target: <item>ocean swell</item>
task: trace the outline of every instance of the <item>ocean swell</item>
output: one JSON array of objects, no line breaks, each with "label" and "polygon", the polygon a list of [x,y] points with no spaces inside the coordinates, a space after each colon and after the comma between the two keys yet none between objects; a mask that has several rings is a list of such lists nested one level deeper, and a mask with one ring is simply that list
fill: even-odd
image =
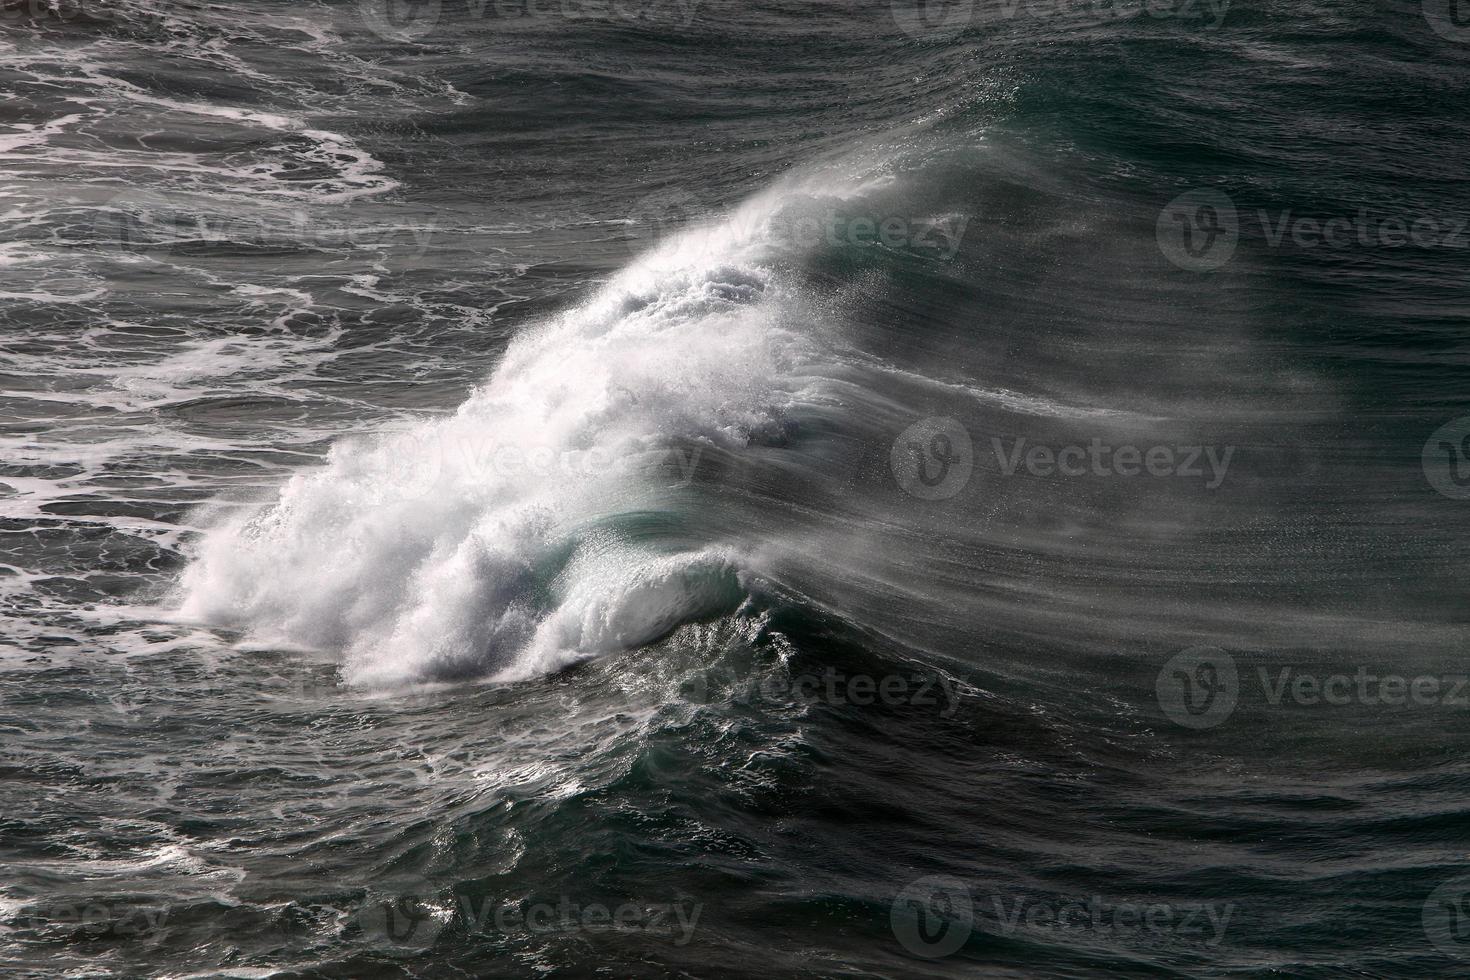
[{"label": "ocean swell", "polygon": [[804,184],[793,181],[746,203],[722,221],[700,224],[636,259],[588,301],[514,340],[492,377],[452,415],[334,446],[324,467],[294,475],[268,506],[220,523],[204,535],[181,582],[184,618],[242,630],[252,642],[341,650],[348,682],[372,685],[477,677],[509,679],[549,671],[579,659],[652,642],[688,621],[735,610],[757,572],[741,543],[648,531],[638,515],[677,512],[697,490],[701,454],[735,454],[754,445],[779,446],[793,411],[819,401],[834,359],[815,316],[782,277],[777,245],[758,232],[776,216],[813,201]]}]

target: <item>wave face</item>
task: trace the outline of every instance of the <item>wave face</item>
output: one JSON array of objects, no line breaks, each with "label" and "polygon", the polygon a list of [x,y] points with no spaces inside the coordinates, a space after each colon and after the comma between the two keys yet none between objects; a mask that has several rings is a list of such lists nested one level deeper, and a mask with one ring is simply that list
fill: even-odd
[{"label": "wave face", "polygon": [[0,959],[15,976],[1187,976],[1418,977],[1462,969],[1463,843],[1466,480],[1464,175],[1470,49],[1444,4],[1038,3],[771,0],[503,2],[0,0],[0,376],[0,849]]},{"label": "wave face", "polygon": [[484,676],[501,679],[531,676],[597,654],[632,648],[660,639],[681,623],[734,609],[750,586],[750,556],[729,545],[681,551],[670,535],[638,533],[637,516],[674,507],[706,452],[738,453],[754,445],[777,445],[793,419],[826,397],[820,375],[834,364],[810,312],[776,270],[772,225],[839,196],[831,187],[817,200],[794,179],[746,204],[727,219],[686,232],[630,263],[588,301],[515,339],[489,381],[448,418],[426,420],[392,434],[336,445],[323,468],[294,476],[264,512],[236,519],[208,533],[183,581],[185,617],[246,629],[254,642],[346,650],[349,681],[384,683]]}]

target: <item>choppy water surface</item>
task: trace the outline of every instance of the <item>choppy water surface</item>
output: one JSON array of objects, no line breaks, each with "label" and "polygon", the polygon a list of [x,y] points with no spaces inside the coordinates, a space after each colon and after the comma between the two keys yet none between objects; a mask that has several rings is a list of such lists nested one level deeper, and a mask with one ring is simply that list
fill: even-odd
[{"label": "choppy water surface", "polygon": [[17,976],[1395,976],[1454,975],[1470,963],[1467,623],[1462,554],[1470,519],[1467,293],[1470,33],[1445,4],[684,3],[546,4],[22,1],[0,5],[0,724],[4,737],[0,964]]}]

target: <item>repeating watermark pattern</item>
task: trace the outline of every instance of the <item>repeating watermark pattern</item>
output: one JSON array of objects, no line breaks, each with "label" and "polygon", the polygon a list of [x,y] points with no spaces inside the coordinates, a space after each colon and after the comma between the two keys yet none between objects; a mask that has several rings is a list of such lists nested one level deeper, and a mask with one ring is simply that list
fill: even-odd
[{"label": "repeating watermark pattern", "polygon": [[1010,449],[1005,449],[1002,438],[994,437],[990,440],[1003,476],[1013,476],[1024,464],[1025,472],[1035,476],[1094,477],[1139,476],[1203,479],[1206,489],[1216,489],[1224,482],[1235,448],[1197,445],[1154,445],[1141,447],[1130,444],[1111,446],[1096,436],[1086,445],[1077,444],[1058,446],[1032,445],[1028,448],[1024,437],[1015,438]]},{"label": "repeating watermark pattern", "polygon": [[713,221],[714,215],[691,193],[678,189],[665,189],[648,194],[635,203],[628,217],[628,225],[641,229],[641,235],[629,239],[629,245],[635,254],[645,250],[664,246],[680,235],[684,237],[686,247],[701,254],[716,246],[714,239],[717,235]]},{"label": "repeating watermark pattern", "polygon": [[904,33],[914,37],[938,40],[947,40],[956,37],[975,21],[977,0],[891,0],[890,9],[894,23]]},{"label": "repeating watermark pattern", "polygon": [[10,930],[42,934],[59,931],[78,936],[132,939],[155,937],[163,933],[167,925],[169,911],[167,907],[93,900],[86,900],[28,906],[22,911],[7,920]]},{"label": "repeating watermark pattern", "polygon": [[896,896],[890,911],[890,924],[896,939],[909,953],[930,959],[953,955],[963,947],[979,926],[1002,935],[1056,933],[1060,938],[1075,940],[1086,935],[1101,937],[1170,937],[1217,947],[1223,940],[1236,909],[1234,903],[1184,902],[1116,902],[1100,895],[1044,897],[1026,893],[994,890],[976,899],[965,882],[946,876],[928,876],[911,883]]},{"label": "repeating watermark pattern", "polygon": [[1196,272],[1211,271],[1225,265],[1234,255],[1243,230],[1247,228],[1269,248],[1330,249],[1404,248],[1465,250],[1470,247],[1470,217],[1437,215],[1373,215],[1363,206],[1350,215],[1305,215],[1288,208],[1273,212],[1265,209],[1238,210],[1228,195],[1217,189],[1187,191],[1169,202],[1161,212],[1156,225],[1156,237],[1163,255],[1177,267]]},{"label": "repeating watermark pattern", "polygon": [[974,931],[975,917],[970,889],[964,882],[950,876],[926,876],[908,884],[894,899],[890,912],[890,926],[895,937],[906,950],[915,955],[926,958],[939,958],[953,954],[963,947]]},{"label": "repeating watermark pattern", "polygon": [[954,683],[945,675],[934,673],[890,674],[879,677],[861,673],[851,674],[829,667],[819,675],[807,673],[788,678],[779,674],[762,680],[760,689],[763,696],[775,700],[791,697],[801,700],[837,705],[869,706],[873,705],[934,707],[942,718],[951,718],[958,708],[958,697]]},{"label": "repeating watermark pattern", "polygon": [[1184,727],[1195,729],[1212,728],[1224,722],[1234,711],[1239,693],[1239,678],[1234,659],[1218,647],[1196,646],[1177,653],[1166,662],[1156,678],[1156,694],[1159,705],[1169,719]]},{"label": "repeating watermark pattern", "polygon": [[1235,909],[1234,903],[1112,902],[1099,895],[1042,899],[1020,893],[1008,898],[999,892],[990,896],[995,921],[1002,934],[1010,935],[1022,931],[1073,934],[1086,933],[1101,936],[1137,935],[1182,937],[1197,940],[1208,946],[1217,946],[1224,938]]},{"label": "repeating watermark pattern", "polygon": [[557,902],[507,901],[483,901],[477,905],[465,897],[460,900],[460,914],[473,933],[484,934],[492,926],[501,933],[528,932],[535,934],[586,932],[609,932],[632,933],[669,940],[675,946],[687,946],[694,937],[704,907],[702,903],[687,901],[660,903],[630,901],[617,904],[583,903],[562,895]]},{"label": "repeating watermark pattern", "polygon": [[[1170,658],[1156,677],[1156,692],[1159,706],[1170,720],[1186,728],[1201,729],[1216,727],[1229,719],[1247,692],[1269,707],[1293,706],[1307,708],[1357,705],[1402,708],[1470,708],[1470,674],[1423,674],[1409,675],[1360,664],[1346,672],[1324,673],[1302,670],[1294,665],[1258,666],[1243,678],[1233,657],[1217,647],[1191,647]],[[1254,688],[1244,682],[1254,680]]]},{"label": "repeating watermark pattern", "polygon": [[1470,958],[1470,874],[1462,874],[1443,883],[1432,891],[1422,906],[1421,922],[1424,933],[1436,950],[1450,957],[1460,959]]},{"label": "repeating watermark pattern", "polygon": [[1399,216],[1371,216],[1366,208],[1359,208],[1354,214],[1325,217],[1295,214],[1290,208],[1274,213],[1259,208],[1251,212],[1267,244],[1274,248],[1289,244],[1302,248],[1326,247],[1336,249],[1355,247],[1416,248],[1440,248],[1463,250],[1470,246],[1466,218],[1425,215]]},{"label": "repeating watermark pattern", "polygon": [[421,879],[401,879],[393,884],[389,894],[360,906],[354,919],[361,932],[372,944],[393,952],[411,952],[430,947],[448,925],[452,915],[436,903],[436,891],[428,882]]},{"label": "repeating watermark pattern", "polygon": [[692,942],[705,906],[685,899],[671,902],[624,901],[620,903],[586,902],[570,895],[561,895],[554,901],[537,901],[526,898],[509,899],[489,897],[478,900],[466,895],[442,897],[423,880],[404,881],[389,894],[361,907],[354,920],[365,938],[375,946],[391,952],[409,953],[429,948],[448,927],[466,935],[560,934],[616,932],[637,934],[666,940],[679,947]]},{"label": "repeating watermark pattern", "polygon": [[768,674],[752,685],[750,671],[724,665],[697,673],[682,684],[682,697],[693,703],[708,704],[720,697],[757,697],[771,703],[787,703],[793,700],[839,706],[869,707],[874,705],[935,709],[940,717],[948,719],[955,715],[960,705],[959,685],[953,678],[938,672],[891,673],[879,676],[865,673],[850,673],[830,666],[819,673]]},{"label": "repeating watermark pattern", "polygon": [[395,250],[411,258],[421,258],[428,250],[437,227],[433,224],[338,221],[351,211],[329,212],[301,207],[245,214],[222,210],[204,198],[147,191],[129,191],[113,196],[100,209],[93,229],[95,245],[127,251],[152,250],[175,250],[224,245],[251,248],[291,248]]},{"label": "repeating watermark pattern", "polygon": [[[1208,490],[1218,489],[1224,482],[1237,447],[1194,444],[1113,445],[1096,436],[1084,443],[1034,444],[1021,435],[1008,440],[997,435],[988,441],[1000,476],[1010,478],[1021,472],[1037,477],[1088,478],[1138,477],[1196,479]],[[950,417],[932,417],[911,425],[896,438],[890,449],[890,467],[898,486],[911,496],[930,501],[950,499],[965,489],[972,478],[976,461],[973,441],[964,426]]]},{"label": "repeating watermark pattern", "polygon": [[952,39],[971,26],[981,26],[1016,20],[1047,20],[1077,27],[1102,25],[1142,18],[1198,23],[1204,29],[1218,29],[1225,19],[1231,0],[891,0],[890,9],[894,23],[904,33],[917,38],[940,40]]},{"label": "repeating watermark pattern", "polygon": [[358,0],[358,8],[363,24],[382,39],[398,42],[421,41],[437,33],[463,29],[465,21],[509,25],[541,22],[613,22],[636,23],[649,20],[672,22],[686,28],[692,26],[700,0],[465,0],[463,7],[455,6],[453,20],[449,17],[443,0]]},{"label": "repeating watermark pattern", "polygon": [[568,449],[564,446],[527,446],[504,442],[489,433],[480,434],[432,429],[428,431],[406,430],[380,438],[379,443],[352,443],[354,466],[360,470],[379,501],[385,504],[409,503],[424,500],[453,484],[472,483],[481,485],[506,481],[556,479],[574,481],[633,471],[661,473],[677,487],[689,486],[702,456],[703,447],[636,450],[621,455],[605,448]]},{"label": "repeating watermark pattern", "polygon": [[1425,476],[1431,486],[1442,495],[1457,500],[1470,499],[1470,416],[1463,416],[1444,425],[1432,434],[1423,447],[1421,461]]},{"label": "repeating watermark pattern", "polygon": [[962,245],[971,217],[963,214],[914,215],[892,214],[851,214],[831,208],[814,212],[795,207],[772,213],[740,208],[723,215],[702,207],[693,194],[680,190],[662,190],[643,197],[629,213],[629,224],[641,232],[628,240],[635,253],[659,247],[677,239],[680,255],[708,257],[730,249],[754,245],[803,253],[819,248],[881,248],[905,251],[945,262],[953,260]]},{"label": "repeating watermark pattern", "polygon": [[1223,266],[1234,254],[1239,239],[1239,226],[1233,202],[1222,192],[1211,189],[1200,189],[1181,194],[1166,205],[1156,222],[1156,238],[1161,251],[1167,259],[1180,268],[1195,272],[1209,271]]},{"label": "repeating watermark pattern", "polygon": [[1422,0],[1421,8],[1424,18],[1435,33],[1448,40],[1457,43],[1470,43],[1470,5],[1463,0]]},{"label": "repeating watermark pattern", "polygon": [[1291,665],[1270,670],[1261,666],[1255,671],[1266,703],[1276,706],[1289,702],[1300,706],[1361,704],[1370,706],[1381,705],[1400,707],[1470,707],[1470,674],[1408,675],[1392,673],[1374,674],[1368,666],[1358,665],[1352,673],[1319,674],[1299,671]]},{"label": "repeating watermark pattern", "polygon": [[961,246],[970,217],[962,214],[949,214],[925,217],[904,215],[851,215],[829,210],[821,213],[792,213],[780,215],[771,225],[775,241],[803,250],[820,246],[857,248],[879,246],[925,254],[946,262],[952,260]]},{"label": "repeating watermark pattern", "polygon": [[358,10],[363,22],[373,33],[386,40],[401,42],[416,41],[429,35],[438,25],[443,13],[442,0],[358,0]]},{"label": "repeating watermark pattern", "polygon": [[[123,23],[130,19],[136,21],[144,20],[161,21],[166,10],[160,9],[123,8],[113,0],[0,0],[0,22],[19,22],[61,24],[85,23],[96,24]],[[157,7],[167,7],[163,2]]]},{"label": "repeating watermark pattern", "polygon": [[964,490],[970,481],[974,466],[974,449],[968,430],[955,419],[943,417],[923,419],[904,430],[894,442],[890,452],[890,466],[898,485],[909,495],[923,500],[936,501],[952,498]]}]

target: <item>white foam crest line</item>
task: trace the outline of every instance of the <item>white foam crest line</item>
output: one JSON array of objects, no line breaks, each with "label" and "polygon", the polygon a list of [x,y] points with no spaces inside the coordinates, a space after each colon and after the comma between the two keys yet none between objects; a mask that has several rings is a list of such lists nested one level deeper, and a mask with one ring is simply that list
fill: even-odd
[{"label": "white foam crest line", "polygon": [[35,292],[16,292],[0,290],[0,299],[53,304],[64,304],[73,305],[89,302],[100,298],[107,294],[108,290],[104,287],[81,294],[63,295],[43,291]]},{"label": "white foam crest line", "polygon": [[[780,432],[786,412],[821,395],[813,391],[838,364],[820,326],[767,264],[789,245],[766,233],[779,211],[867,193],[892,183],[878,166],[852,167],[845,173],[800,173],[632,261],[582,305],[517,336],[491,377],[453,415],[362,441],[337,443],[325,466],[293,475],[271,506],[221,523],[204,538],[182,581],[180,617],[244,630],[252,643],[282,638],[302,646],[345,651],[349,682],[387,685],[475,673],[511,678],[543,672],[575,660],[653,642],[692,617],[727,614],[746,587],[747,557],[737,543],[667,544],[613,531],[605,522],[619,515],[661,510],[665,480],[651,478],[651,460],[686,442],[738,451]],[[582,471],[485,470],[477,460],[507,447],[520,453],[598,450],[620,465]],[[475,460],[444,450],[455,445],[476,448]],[[368,277],[353,284],[373,291],[378,282]]]},{"label": "white foam crest line", "polygon": [[863,363],[885,374],[925,386],[945,389],[1023,414],[1044,417],[1082,419],[1110,418],[1137,421],[1160,421],[1159,417],[1124,409],[1071,405],[1038,396],[1030,395],[999,388],[989,389],[957,382],[950,382],[864,358]]}]

